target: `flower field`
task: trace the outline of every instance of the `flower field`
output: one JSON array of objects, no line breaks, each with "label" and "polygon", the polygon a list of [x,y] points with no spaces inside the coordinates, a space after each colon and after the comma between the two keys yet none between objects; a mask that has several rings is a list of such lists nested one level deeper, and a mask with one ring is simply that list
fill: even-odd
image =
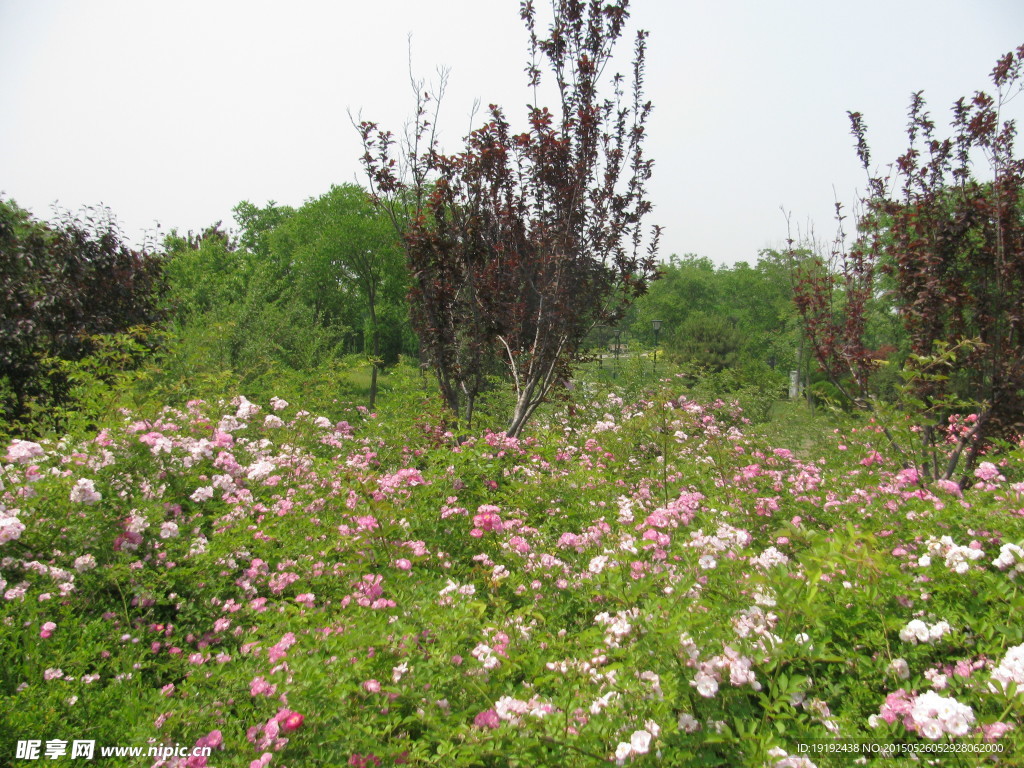
[{"label": "flower field", "polygon": [[732,402],[695,402],[667,380],[657,397],[630,404],[613,393],[592,394],[519,441],[489,432],[453,439],[435,418],[379,415],[355,408],[325,417],[281,400],[206,402],[125,417],[84,439],[0,446],[0,690],[0,764],[19,764],[17,743],[37,739],[46,764],[89,764],[53,741],[165,747],[165,757],[100,758],[97,765],[189,766],[673,766],[1022,765],[1024,755],[1024,452],[1018,447],[979,465],[972,488],[926,486],[890,457],[874,423],[846,421],[815,444],[771,444]]}]

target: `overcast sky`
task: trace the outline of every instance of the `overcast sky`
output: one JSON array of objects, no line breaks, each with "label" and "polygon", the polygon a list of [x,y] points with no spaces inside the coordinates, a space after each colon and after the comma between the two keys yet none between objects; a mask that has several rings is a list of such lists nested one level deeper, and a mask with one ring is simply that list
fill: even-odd
[{"label": "overcast sky", "polygon": [[[131,236],[156,227],[199,230],[219,219],[231,225],[231,208],[241,200],[298,205],[335,184],[360,180],[358,139],[347,109],[398,131],[411,110],[407,39],[411,32],[413,69],[428,79],[439,66],[451,70],[441,123],[444,148],[454,152],[467,129],[472,102],[499,103],[519,127],[529,95],[525,87],[526,38],[515,0],[269,0],[0,0],[0,192],[45,219],[54,201],[67,208],[103,203],[111,208]],[[904,148],[905,115],[911,92],[923,89],[936,122],[945,128],[953,100],[990,86],[989,73],[998,57],[1024,42],[1024,3],[1019,0],[701,0],[633,0],[631,24],[651,30],[646,91],[656,107],[650,123],[648,154],[657,162],[650,192],[656,208],[651,221],[666,226],[661,255],[697,253],[720,263],[755,262],[760,248],[782,246],[787,234],[782,205],[802,230],[812,223],[820,238],[831,238],[834,198],[850,203],[865,179],[854,154],[846,110],[864,112],[876,161],[890,163]],[[1024,118],[1023,97],[1012,104],[1012,114]]]}]

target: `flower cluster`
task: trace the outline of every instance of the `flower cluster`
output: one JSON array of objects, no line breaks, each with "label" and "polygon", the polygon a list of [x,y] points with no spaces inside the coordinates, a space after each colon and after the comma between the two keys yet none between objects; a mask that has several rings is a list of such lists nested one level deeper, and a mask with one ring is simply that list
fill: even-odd
[{"label": "flower cluster", "polygon": [[901,688],[886,697],[878,716],[872,716],[869,723],[877,727],[879,719],[891,724],[900,720],[904,727],[930,740],[937,740],[945,736],[962,737],[968,734],[976,718],[972,708],[959,702],[955,698],[943,696],[934,691],[927,691],[916,696]]},{"label": "flower cluster", "polygon": [[999,554],[992,564],[1001,571],[1007,571],[1010,579],[1015,579],[1018,574],[1024,573],[1024,548],[1017,544],[1011,543],[1004,543],[1000,548]]},{"label": "flower cluster", "polygon": [[950,633],[952,629],[948,622],[942,620],[934,624],[930,625],[919,619],[913,619],[899,632],[900,639],[911,644],[926,643],[934,643],[946,634]]},{"label": "flower cluster", "polygon": [[656,722],[648,720],[645,724],[645,728],[633,732],[628,742],[620,742],[615,750],[614,757],[617,765],[624,765],[626,760],[649,752],[652,743],[660,734],[661,730]]},{"label": "flower cluster", "polygon": [[699,669],[691,683],[700,695],[706,698],[713,698],[718,691],[720,684],[726,676],[732,686],[750,685],[753,690],[760,691],[762,687],[756,678],[756,674],[753,670],[753,660],[740,654],[730,646],[724,646],[723,654],[715,656],[699,664]]},{"label": "flower cluster", "polygon": [[1005,692],[1011,683],[1016,684],[1018,695],[1024,695],[1024,643],[1008,649],[1005,656],[991,673],[992,680],[999,684],[1000,688]]},{"label": "flower cluster", "polygon": [[942,557],[947,568],[959,574],[966,573],[970,567],[970,562],[979,560],[984,557],[984,553],[979,542],[973,541],[966,547],[957,545],[950,536],[943,536],[940,538],[930,537],[926,543],[927,554],[919,557],[919,565],[923,567],[930,566],[932,557]]}]

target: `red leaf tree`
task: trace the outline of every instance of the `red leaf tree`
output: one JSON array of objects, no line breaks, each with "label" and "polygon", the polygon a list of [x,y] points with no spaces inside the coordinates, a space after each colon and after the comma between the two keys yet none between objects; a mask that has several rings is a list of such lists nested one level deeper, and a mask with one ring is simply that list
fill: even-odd
[{"label": "red leaf tree", "polygon": [[[891,285],[891,297],[909,339],[908,378],[919,413],[922,443],[916,464],[926,478],[949,479],[962,467],[961,484],[994,438],[1019,440],[1024,431],[1024,160],[1014,156],[1015,122],[1004,117],[1005,104],[1024,89],[1024,46],[1003,55],[991,74],[995,95],[980,92],[953,105],[952,137],[939,139],[920,92],[912,97],[908,125],[909,149],[895,161],[891,177],[872,173],[864,119],[858,112],[850,114],[858,155],[870,177],[856,245],[839,253],[845,291],[842,312],[829,311],[836,275],[803,280],[797,300],[822,367],[835,378],[843,368],[851,377],[861,398],[867,394],[867,376],[874,364],[863,343],[866,309],[881,279]],[[977,179],[971,164],[986,159],[991,178]]]},{"label": "red leaf tree", "polygon": [[[636,34],[630,93],[624,91],[624,77],[615,74],[609,98],[600,96],[602,76],[627,20],[628,0],[610,3],[557,0],[547,37],[538,37],[534,4],[528,0],[520,8],[530,39],[529,83],[535,94],[524,132],[515,132],[501,109],[492,104],[487,122],[470,133],[461,152],[446,155],[439,151],[426,110],[428,96],[418,96],[417,114],[399,159],[393,156],[394,138],[371,123],[360,124],[371,191],[394,215],[401,228],[414,284],[410,295],[414,323],[449,409],[471,424],[474,402],[489,368],[500,362],[515,388],[516,402],[508,424],[508,435],[515,437],[558,382],[567,381],[585,335],[597,324],[613,324],[656,276],[657,226],[646,236],[642,221],[652,208],[645,192],[653,164],[642,151],[651,104],[642,97],[646,32]],[[559,115],[535,104],[541,77],[541,62],[547,62],[561,99]]]}]

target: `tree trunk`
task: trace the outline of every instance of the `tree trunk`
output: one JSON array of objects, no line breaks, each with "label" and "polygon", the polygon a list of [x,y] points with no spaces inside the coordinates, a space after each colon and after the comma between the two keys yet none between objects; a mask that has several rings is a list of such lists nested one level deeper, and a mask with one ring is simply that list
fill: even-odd
[{"label": "tree trunk", "polygon": [[378,323],[375,310],[375,302],[372,293],[369,299],[369,309],[371,321],[372,349],[372,359],[371,380],[369,398],[369,409],[374,411],[377,392],[378,382],[378,369],[380,353]]}]

